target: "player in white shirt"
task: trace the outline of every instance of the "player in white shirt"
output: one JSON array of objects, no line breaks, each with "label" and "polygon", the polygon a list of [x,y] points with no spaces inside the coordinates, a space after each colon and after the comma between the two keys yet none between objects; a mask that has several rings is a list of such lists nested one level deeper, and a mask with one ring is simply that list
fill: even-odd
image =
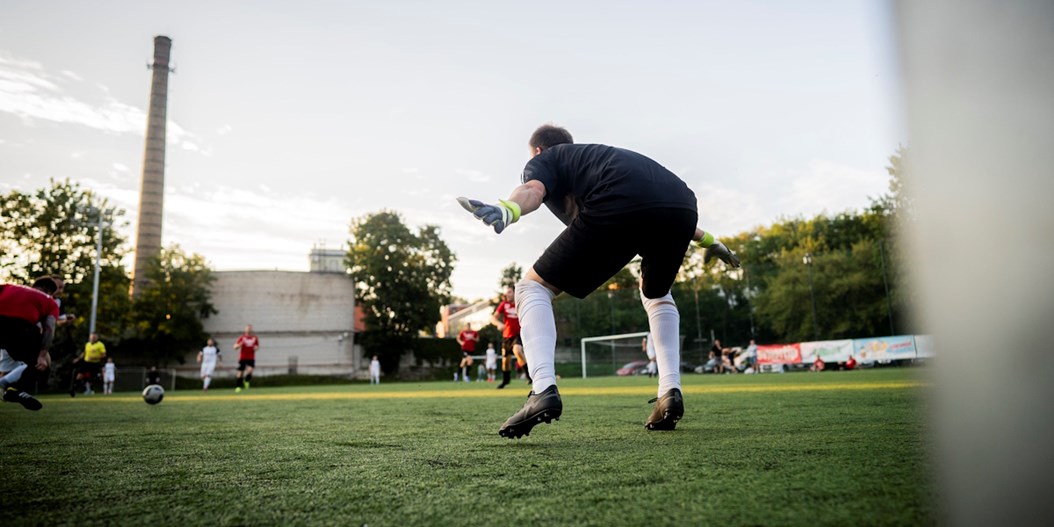
[{"label": "player in white shirt", "polygon": [[201,365],[201,376],[203,380],[203,390],[207,391],[211,382],[211,377],[218,363],[221,359],[220,352],[213,339],[209,338],[205,347],[198,354],[197,360]]},{"label": "player in white shirt", "polygon": [[374,355],[371,361],[369,366],[370,380],[370,384],[380,384],[380,379],[381,367],[377,355]]},{"label": "player in white shirt", "polygon": [[116,369],[112,358],[107,358],[107,362],[104,364],[103,373],[104,395],[108,395],[113,393],[113,388],[115,380],[115,375]]},{"label": "player in white shirt", "polygon": [[489,343],[486,350],[485,363],[487,374],[487,382],[494,382],[496,378],[496,368],[497,364],[496,353],[493,343]]},{"label": "player in white shirt", "polygon": [[647,366],[647,371],[649,378],[657,375],[656,351],[654,342],[651,333],[648,333],[642,343],[643,348],[647,355],[649,362]]}]

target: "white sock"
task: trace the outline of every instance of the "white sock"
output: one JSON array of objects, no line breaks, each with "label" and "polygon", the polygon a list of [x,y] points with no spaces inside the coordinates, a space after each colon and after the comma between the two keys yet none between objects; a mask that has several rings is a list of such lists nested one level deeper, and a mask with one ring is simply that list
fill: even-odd
[{"label": "white sock", "polygon": [[20,380],[22,374],[27,368],[26,363],[18,362],[16,367],[9,372],[0,379],[0,391],[5,390],[10,386],[12,386]]},{"label": "white sock", "polygon": [[556,384],[554,360],[556,339],[556,329],[552,303],[555,294],[542,284],[531,279],[524,279],[516,284],[515,300],[521,329],[521,337],[532,383],[532,392],[539,393]]},{"label": "white sock", "polygon": [[204,379],[203,383],[203,387],[204,389],[208,389],[210,385],[211,381],[211,377],[207,376]]},{"label": "white sock", "polygon": [[647,313],[649,321],[649,328],[655,345],[656,355],[656,361],[659,377],[658,396],[662,396],[669,390],[675,388],[681,389],[680,377],[679,320],[679,312],[670,293],[662,297],[654,299],[649,299],[644,296],[642,291],[641,295],[642,303]]}]

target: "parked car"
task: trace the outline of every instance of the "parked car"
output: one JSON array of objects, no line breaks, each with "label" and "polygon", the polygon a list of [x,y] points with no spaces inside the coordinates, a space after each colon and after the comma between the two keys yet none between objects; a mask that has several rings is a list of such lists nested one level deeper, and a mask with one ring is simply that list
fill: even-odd
[{"label": "parked car", "polygon": [[644,360],[645,361],[633,361],[626,364],[617,370],[616,369],[616,374],[620,376],[625,376],[647,374],[647,369],[648,361]]}]

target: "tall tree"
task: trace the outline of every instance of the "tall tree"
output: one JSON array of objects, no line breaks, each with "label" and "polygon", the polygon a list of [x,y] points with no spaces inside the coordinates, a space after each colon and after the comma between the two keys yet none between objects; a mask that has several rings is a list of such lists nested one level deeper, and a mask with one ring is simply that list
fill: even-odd
[{"label": "tall tree", "polygon": [[390,373],[398,368],[399,359],[419,332],[433,330],[441,306],[448,303],[451,296],[450,278],[456,257],[440,237],[438,226],[425,226],[414,233],[404,224],[400,215],[392,211],[382,211],[354,219],[350,228],[351,237],[346,263],[355,284],[357,301],[364,311],[367,330],[361,341],[369,353],[378,355],[384,370]]},{"label": "tall tree", "polygon": [[499,283],[500,292],[504,292],[507,287],[513,287],[522,279],[523,273],[523,268],[514,262],[502,269],[502,274]]},{"label": "tall tree", "polygon": [[149,283],[136,299],[132,316],[135,336],[122,343],[121,351],[126,354],[135,354],[157,362],[181,361],[186,352],[200,347],[207,337],[203,329],[202,319],[218,312],[211,302],[211,283],[215,280],[204,257],[198,254],[187,254],[177,244],[162,249],[159,255],[151,260],[148,269]]}]

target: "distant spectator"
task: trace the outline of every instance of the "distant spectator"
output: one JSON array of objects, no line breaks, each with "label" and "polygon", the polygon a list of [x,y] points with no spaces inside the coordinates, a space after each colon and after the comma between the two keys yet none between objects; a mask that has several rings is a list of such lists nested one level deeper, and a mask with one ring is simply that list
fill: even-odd
[{"label": "distant spectator", "polygon": [[492,342],[488,342],[486,351],[485,360],[487,375],[487,382],[494,382],[496,377],[497,359],[496,351]]},{"label": "distant spectator", "polygon": [[857,362],[854,357],[850,355],[848,360],[844,362],[839,362],[838,367],[839,370],[846,370],[846,371],[855,369],[857,365]]},{"label": "distant spectator", "polygon": [[734,350],[730,348],[727,348],[723,350],[721,357],[721,369],[723,373],[730,374],[737,373],[738,371],[735,366],[733,358],[735,354]]},{"label": "distant spectator", "polygon": [[707,362],[703,366],[703,372],[717,373],[718,371],[719,360],[715,352],[712,349],[709,353]]},{"label": "distant spectator", "polygon": [[147,380],[146,382],[147,386],[154,385],[161,385],[161,373],[158,371],[156,366],[151,366],[147,373]]},{"label": "distant spectator", "polygon": [[810,371],[819,372],[825,370],[825,364],[818,354],[816,358],[811,367],[810,368]]},{"label": "distant spectator", "polygon": [[373,355],[369,366],[370,380],[370,384],[379,384],[380,380],[381,366],[377,355]]},{"label": "distant spectator", "polygon": [[108,395],[113,393],[113,388],[115,381],[116,369],[112,357],[108,357],[103,370],[103,378],[104,394]]},{"label": "distant spectator", "polygon": [[746,363],[750,366],[756,367],[757,362],[757,346],[754,339],[750,339],[749,344],[743,353],[744,358]]},{"label": "distant spectator", "polygon": [[657,368],[656,359],[657,355],[654,344],[652,340],[651,333],[647,333],[649,334],[643,339],[642,344],[643,351],[645,352],[648,359],[647,371],[649,378],[657,375]]}]

